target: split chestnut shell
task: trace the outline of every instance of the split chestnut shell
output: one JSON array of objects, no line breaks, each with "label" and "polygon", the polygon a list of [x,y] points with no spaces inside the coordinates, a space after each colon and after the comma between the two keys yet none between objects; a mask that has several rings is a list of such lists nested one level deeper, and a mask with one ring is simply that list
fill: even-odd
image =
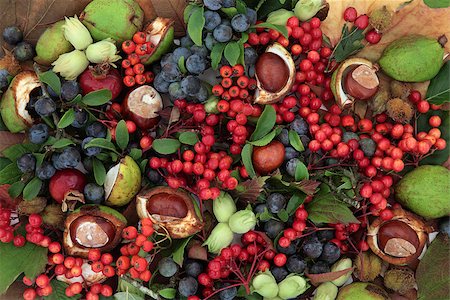
[{"label": "split chestnut shell", "polygon": [[158,230],[167,231],[171,238],[177,239],[187,237],[196,233],[201,230],[204,225],[197,214],[194,204],[194,200],[188,193],[181,189],[173,189],[169,187],[160,186],[152,189],[141,192],[136,198],[137,204],[137,212],[140,218],[150,218]]}]

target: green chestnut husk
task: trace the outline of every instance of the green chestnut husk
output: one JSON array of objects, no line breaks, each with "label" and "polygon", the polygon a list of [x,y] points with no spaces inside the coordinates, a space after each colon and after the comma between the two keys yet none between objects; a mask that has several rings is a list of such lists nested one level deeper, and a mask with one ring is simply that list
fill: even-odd
[{"label": "green chestnut husk", "polygon": [[33,59],[38,63],[42,65],[49,66],[62,54],[70,52],[74,49],[72,45],[65,39],[63,26],[65,23],[64,19],[53,24],[45,30],[43,34],[39,38],[35,48],[37,56]]}]

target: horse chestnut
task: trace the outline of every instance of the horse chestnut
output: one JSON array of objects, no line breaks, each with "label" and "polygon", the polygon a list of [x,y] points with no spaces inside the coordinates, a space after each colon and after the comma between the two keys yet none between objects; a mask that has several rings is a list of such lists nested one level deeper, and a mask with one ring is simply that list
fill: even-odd
[{"label": "horse chestnut", "polygon": [[260,83],[265,90],[270,92],[275,93],[281,90],[286,84],[288,80],[289,76],[289,70],[287,65],[283,59],[277,54],[270,52],[266,52],[259,56],[258,60],[255,66],[256,74]]},{"label": "horse chestnut", "polygon": [[344,84],[344,88],[347,93],[351,96],[357,99],[366,100],[373,96],[378,91],[379,81],[374,69],[373,69],[366,65],[359,65],[350,69],[345,77]]}]

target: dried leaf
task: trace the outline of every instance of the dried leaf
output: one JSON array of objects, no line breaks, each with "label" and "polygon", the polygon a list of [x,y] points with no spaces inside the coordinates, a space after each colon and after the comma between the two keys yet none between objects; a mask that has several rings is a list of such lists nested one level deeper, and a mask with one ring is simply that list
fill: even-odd
[{"label": "dried leaf", "polygon": [[313,195],[316,191],[320,184],[320,182],[312,180],[302,180],[302,181],[291,183],[291,186],[295,186],[294,187],[308,195]]},{"label": "dried leaf", "polygon": [[0,205],[1,207],[15,209],[21,200],[21,198],[17,198],[13,199],[11,198],[8,192],[8,190],[10,186],[9,184],[5,184],[0,186]]},{"label": "dried leaf", "polygon": [[[400,6],[406,2],[406,0],[386,0],[382,1],[378,0],[347,0],[345,1],[328,1],[330,6],[329,12],[327,17],[322,23],[321,28],[324,34],[328,36],[332,45],[336,45],[341,35],[341,30],[344,23],[343,14],[345,9],[351,6],[355,7],[359,14],[369,14],[374,10],[378,9],[385,5],[389,10],[394,11],[391,26],[384,32],[381,40],[378,44],[365,47],[358,55],[373,60],[378,60],[382,52],[387,45],[393,41],[407,34],[420,34],[431,37],[437,38],[442,35],[450,36],[450,26],[447,25],[450,18],[450,9],[446,8],[433,9],[426,6],[422,0],[414,0],[399,9]],[[450,52],[450,43],[446,43],[446,52]],[[419,19],[421,24],[425,26],[417,26]]]},{"label": "dried leaf", "polygon": [[343,270],[339,271],[325,273],[319,274],[306,274],[306,275],[310,280],[312,284],[316,286],[320,284],[320,283],[332,281],[346,274],[354,268],[348,268]]},{"label": "dried leaf", "polygon": [[16,144],[22,143],[24,139],[24,134],[15,134],[8,131],[0,131],[0,152],[9,147]]},{"label": "dried leaf", "polygon": [[65,194],[62,204],[62,206],[61,210],[64,212],[71,211],[75,210],[76,205],[77,205],[79,201],[81,204],[85,204],[84,194],[78,191],[72,190]]},{"label": "dried leaf", "polygon": [[258,197],[261,193],[263,191],[263,187],[267,179],[271,177],[265,176],[263,177],[256,177],[252,179],[249,179],[238,185],[238,187],[232,193],[235,199],[237,198],[244,203],[255,203]]},{"label": "dried leaf", "polygon": [[178,121],[180,117],[180,112],[178,107],[174,106],[171,110],[169,120],[169,125]]}]

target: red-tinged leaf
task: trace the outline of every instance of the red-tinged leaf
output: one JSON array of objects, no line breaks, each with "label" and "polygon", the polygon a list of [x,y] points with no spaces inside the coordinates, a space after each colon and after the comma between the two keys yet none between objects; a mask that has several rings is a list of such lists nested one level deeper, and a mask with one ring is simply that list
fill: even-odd
[{"label": "red-tinged leaf", "polygon": [[265,176],[261,177],[257,177],[253,179],[249,179],[238,185],[238,186],[232,193],[233,197],[237,198],[241,201],[245,203],[255,203],[258,197],[261,193],[263,191],[263,187],[265,183],[269,176]]},{"label": "red-tinged leaf", "polygon": [[208,261],[207,249],[204,247],[199,243],[195,243],[189,248],[188,253],[188,258],[192,259],[196,259],[206,261]]},{"label": "red-tinged leaf", "polygon": [[308,195],[313,195],[316,191],[320,184],[320,182],[312,180],[301,180],[303,181],[292,183],[290,184],[294,186],[298,189]]},{"label": "red-tinged leaf", "polygon": [[9,147],[13,145],[22,143],[24,139],[25,135],[23,134],[15,134],[8,131],[0,131],[0,152]]},{"label": "red-tinged leaf", "polygon": [[325,273],[319,274],[306,274],[306,275],[310,280],[312,284],[316,286],[320,284],[320,283],[332,281],[348,273],[348,272],[353,270],[353,268],[349,268],[339,271]]},{"label": "red-tinged leaf", "polygon": [[16,199],[11,198],[8,192],[8,190],[10,186],[9,184],[5,184],[0,186],[0,206],[5,208],[16,209],[16,208],[18,204],[21,200],[20,198],[14,198]]}]

